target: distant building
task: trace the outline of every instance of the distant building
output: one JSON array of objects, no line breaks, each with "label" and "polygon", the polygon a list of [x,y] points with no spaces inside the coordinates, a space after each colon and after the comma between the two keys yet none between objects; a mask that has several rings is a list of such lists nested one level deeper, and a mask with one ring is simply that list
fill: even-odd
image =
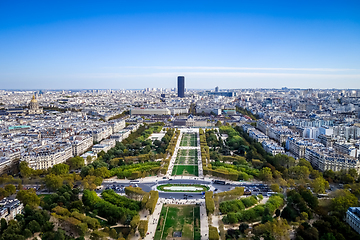
[{"label": "distant building", "polygon": [[350,207],[347,211],[345,220],[356,232],[360,234],[360,207]]},{"label": "distant building", "polygon": [[217,85],[215,88],[215,92],[219,92],[219,87]]},{"label": "distant building", "polygon": [[133,115],[171,115],[171,111],[167,108],[146,108],[140,107],[142,108],[131,108],[130,110],[130,114]]},{"label": "distant building", "polygon": [[41,108],[39,108],[39,104],[35,97],[35,95],[33,95],[32,100],[31,100],[29,105],[28,114],[31,115],[43,114],[43,109]]},{"label": "distant building", "polygon": [[234,92],[209,92],[208,95],[217,96],[231,97],[235,97],[236,95],[236,93]]},{"label": "distant building", "polygon": [[184,98],[182,97],[186,96],[184,95],[185,89],[185,80],[184,76],[178,76],[178,77],[177,81],[178,80],[177,84],[178,84],[177,88],[178,92],[178,97]]}]

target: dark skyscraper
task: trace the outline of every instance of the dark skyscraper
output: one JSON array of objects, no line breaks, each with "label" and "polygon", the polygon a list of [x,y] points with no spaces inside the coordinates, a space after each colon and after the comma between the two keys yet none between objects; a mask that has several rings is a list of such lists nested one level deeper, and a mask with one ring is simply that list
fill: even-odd
[{"label": "dark skyscraper", "polygon": [[184,76],[178,76],[178,84],[177,88],[178,92],[178,97],[179,97],[183,98],[184,96],[185,83],[185,79]]}]

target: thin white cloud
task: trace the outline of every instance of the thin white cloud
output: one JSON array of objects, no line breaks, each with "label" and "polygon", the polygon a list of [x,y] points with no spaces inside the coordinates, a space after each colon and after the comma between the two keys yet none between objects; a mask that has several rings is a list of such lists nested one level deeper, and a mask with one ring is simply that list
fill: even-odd
[{"label": "thin white cloud", "polygon": [[[360,69],[350,69],[344,68],[346,69],[338,68],[265,68],[243,67],[223,67],[197,66],[123,66],[121,67],[116,67],[116,69],[143,69],[164,70],[230,70],[247,71],[251,70],[251,71],[255,70],[260,71],[311,71],[332,72],[352,71],[356,71]],[[105,69],[115,69],[110,67],[109,67],[105,67]]]},{"label": "thin white cloud", "polygon": [[68,77],[72,77],[82,79],[86,78],[91,79],[110,79],[133,78],[167,78],[171,79],[179,75],[183,75],[187,77],[215,77],[219,79],[224,78],[244,77],[251,78],[272,78],[270,79],[278,78],[301,79],[351,79],[360,79],[360,74],[322,74],[300,73],[270,73],[248,72],[170,72],[160,72],[156,73],[133,74],[111,73],[85,74],[73,75]]}]

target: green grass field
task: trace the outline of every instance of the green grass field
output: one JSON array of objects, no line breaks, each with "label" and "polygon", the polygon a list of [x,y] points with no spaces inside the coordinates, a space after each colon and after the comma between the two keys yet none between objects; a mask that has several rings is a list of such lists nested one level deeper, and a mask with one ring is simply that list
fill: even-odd
[{"label": "green grass field", "polygon": [[182,149],[178,152],[177,157],[175,161],[175,164],[190,165],[197,165],[198,159],[198,155],[197,149],[193,149],[187,150]]},{"label": "green grass field", "polygon": [[197,145],[197,136],[196,134],[192,134],[186,133],[182,135],[182,140],[181,138],[180,146],[189,146],[196,147]]},{"label": "green grass field", "polygon": [[174,165],[174,167],[172,173],[173,176],[177,175],[181,175],[188,176],[193,175],[198,176],[198,166],[196,165]]},{"label": "green grass field", "polygon": [[200,229],[200,207],[193,205],[178,206],[170,205],[164,205],[161,212],[160,217],[156,231],[155,235],[154,240],[160,240],[173,239],[173,232],[181,232],[182,237],[177,239],[191,240],[192,239],[196,240],[200,240],[201,236]]}]

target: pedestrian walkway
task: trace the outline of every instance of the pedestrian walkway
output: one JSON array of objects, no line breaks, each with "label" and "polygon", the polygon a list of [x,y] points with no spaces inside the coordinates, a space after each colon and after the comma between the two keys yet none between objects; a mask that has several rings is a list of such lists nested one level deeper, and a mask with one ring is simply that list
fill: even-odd
[{"label": "pedestrian walkway", "polygon": [[209,239],[208,232],[209,234],[209,230],[208,219],[205,205],[205,201],[204,200],[201,204],[200,209],[200,224],[201,240],[207,240]]},{"label": "pedestrian walkway", "polygon": [[155,208],[153,214],[149,215],[148,218],[148,231],[145,237],[145,240],[151,240],[154,238],[160,215],[162,209],[163,203],[159,198]]},{"label": "pedestrian walkway", "polygon": [[179,149],[182,136],[182,132],[180,129],[180,133],[178,138],[177,141],[174,152],[169,163],[168,172],[167,170],[166,176],[169,177],[171,176],[173,169],[176,159],[177,155]]}]

